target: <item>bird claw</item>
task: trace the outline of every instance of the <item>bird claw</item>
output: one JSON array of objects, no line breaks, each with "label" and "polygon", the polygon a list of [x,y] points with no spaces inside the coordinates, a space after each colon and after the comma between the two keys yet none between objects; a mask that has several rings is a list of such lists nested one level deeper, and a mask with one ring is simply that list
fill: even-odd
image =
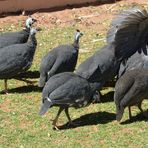
[{"label": "bird claw", "polygon": [[8,93],[9,95],[8,90],[2,90],[1,93],[4,94],[8,95]]},{"label": "bird claw", "polygon": [[54,130],[59,130],[58,126],[56,124],[57,121],[56,120],[52,120],[53,122],[52,121],[53,129]]},{"label": "bird claw", "polygon": [[59,128],[55,125],[54,127],[53,125],[53,130],[59,130]]}]

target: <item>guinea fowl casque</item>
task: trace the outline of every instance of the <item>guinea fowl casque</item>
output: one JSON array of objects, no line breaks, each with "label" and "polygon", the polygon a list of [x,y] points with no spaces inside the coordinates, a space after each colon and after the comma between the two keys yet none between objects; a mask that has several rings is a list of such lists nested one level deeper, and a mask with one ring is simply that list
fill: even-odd
[{"label": "guinea fowl casque", "polygon": [[25,26],[25,27],[22,31],[16,32],[12,32],[2,33],[0,36],[0,49],[7,46],[14,44],[26,43],[29,37],[30,31],[30,29],[34,22],[38,21],[37,20],[30,16],[29,16],[26,21]]},{"label": "guinea fowl casque", "polygon": [[53,106],[58,106],[59,108],[59,110],[56,117],[53,121],[53,127],[56,129],[58,129],[56,125],[58,118],[61,112],[64,110],[70,124],[74,125],[73,124],[68,111],[69,107],[79,108],[87,106],[91,103],[95,101],[96,98],[97,100],[96,87],[98,87],[94,84],[91,84],[85,79],[79,76],[74,73],[70,72],[65,72],[54,75],[50,78],[45,85],[42,92],[42,102],[39,114],[42,115],[44,115],[47,111],[47,110]]},{"label": "guinea fowl casque", "polygon": [[[144,113],[142,108],[141,105],[143,100],[147,98],[148,98],[148,69],[136,69],[125,72],[120,78],[119,78],[115,86],[115,90],[114,99],[116,106],[116,117],[117,121],[120,121],[122,118],[124,111],[124,110],[127,106],[129,109],[129,117],[131,120],[132,114],[131,116],[131,111],[130,107],[134,105],[137,105],[141,112]],[[148,114],[144,114],[147,116],[148,118]]]},{"label": "guinea fowl casque", "polygon": [[105,83],[107,81],[114,78],[118,73],[121,62],[126,62],[127,59],[132,56],[135,52],[139,51],[144,52],[146,48],[148,41],[148,14],[146,10],[135,8],[133,8],[128,10],[124,11],[112,20],[111,27],[108,32],[107,37],[107,42],[108,44],[102,48],[90,57],[80,64],[80,65],[76,71],[77,74],[87,79],[90,83],[96,82],[100,84],[98,88],[99,91],[101,88]]},{"label": "guinea fowl casque", "polygon": [[16,78],[14,77],[21,73],[28,70],[31,66],[33,59],[37,44],[37,41],[35,35],[39,29],[36,29],[32,28],[30,32],[30,35],[28,40],[27,43],[21,44],[15,44],[2,48],[1,47],[0,54],[0,79],[4,79],[5,81],[5,92],[7,92],[7,79]]},{"label": "guinea fowl casque", "polygon": [[39,87],[44,87],[45,84],[48,79],[55,74],[63,72],[73,72],[77,63],[78,56],[79,50],[79,40],[82,35],[83,35],[78,29],[74,37],[74,43],[69,45],[61,45],[53,49],[47,54],[43,57],[41,62],[40,69],[40,74]]}]

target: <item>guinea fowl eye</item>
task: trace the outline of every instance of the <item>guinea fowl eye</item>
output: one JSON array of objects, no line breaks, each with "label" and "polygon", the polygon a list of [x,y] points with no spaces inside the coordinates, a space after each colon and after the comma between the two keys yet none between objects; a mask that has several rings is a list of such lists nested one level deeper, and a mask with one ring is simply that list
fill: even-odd
[{"label": "guinea fowl eye", "polygon": [[42,103],[46,103],[44,102],[48,99],[47,98],[43,98]]}]

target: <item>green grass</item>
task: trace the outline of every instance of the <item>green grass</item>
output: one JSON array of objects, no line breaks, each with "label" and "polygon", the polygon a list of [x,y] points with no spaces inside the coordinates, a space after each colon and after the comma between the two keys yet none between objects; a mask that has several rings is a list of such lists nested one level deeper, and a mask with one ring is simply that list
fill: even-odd
[{"label": "green grass", "polygon": [[[101,147],[105,148],[110,147],[116,148],[117,147],[131,147],[144,148],[148,147],[148,125],[145,119],[140,115],[138,115],[139,111],[135,106],[132,111],[134,116],[133,120],[129,122],[128,117],[128,111],[126,108],[124,115],[123,120],[125,124],[119,125],[115,120],[115,106],[112,100],[112,95],[108,95],[107,98],[112,101],[96,104],[92,104],[88,107],[76,110],[74,109],[70,109],[70,112],[72,119],[79,123],[79,127],[67,129],[66,126],[63,126],[63,130],[57,131],[52,130],[51,119],[53,119],[57,112],[57,108],[51,108],[45,116],[41,117],[38,114],[39,109],[41,100],[41,93],[37,86],[37,82],[34,87],[30,87],[26,86],[26,83],[14,80],[8,80],[9,93],[8,95],[4,95],[0,94],[0,148],[9,148],[7,147],[16,148],[37,148],[44,147],[75,148],[92,147],[96,148]],[[31,70],[38,70],[40,63],[42,57],[50,50],[60,44],[68,43],[72,42],[73,38],[73,33],[76,27],[80,27],[79,26],[63,27],[64,28],[57,27],[50,29],[42,27],[42,32],[38,33],[37,37],[38,41],[38,45]],[[100,38],[104,38],[106,34],[100,34],[97,37],[97,33],[92,29],[86,29],[82,29],[85,35],[82,38],[80,43],[81,49],[89,52],[81,52],[79,56],[78,64],[80,63],[95,52],[97,47],[102,47],[105,43],[104,41],[92,42],[90,41]],[[61,114],[59,121],[59,125],[63,125],[67,123],[67,120],[64,114]],[[112,88],[104,88],[103,93],[105,94],[114,89]],[[147,110],[148,103],[147,99],[143,103],[143,108]],[[11,28],[10,26],[6,26],[3,30],[16,30],[16,28]],[[0,90],[3,90],[3,82],[1,79],[0,84]]]}]

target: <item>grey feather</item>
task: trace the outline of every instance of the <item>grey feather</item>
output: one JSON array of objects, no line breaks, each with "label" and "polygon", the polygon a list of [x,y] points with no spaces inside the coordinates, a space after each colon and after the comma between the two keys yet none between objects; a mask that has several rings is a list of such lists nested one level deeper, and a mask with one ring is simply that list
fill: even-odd
[{"label": "grey feather", "polygon": [[146,46],[148,43],[148,15],[147,11],[143,9],[133,8],[132,9],[126,10],[122,12],[122,13],[118,15],[112,20],[111,27],[108,32],[107,37],[107,42],[110,43],[115,43],[115,49],[116,57],[121,60],[126,59],[132,55],[138,50],[144,51]]},{"label": "grey feather", "polygon": [[55,74],[61,73],[62,72],[71,71],[71,72],[75,70],[75,65],[76,67],[78,56],[79,50],[79,39],[82,35],[82,33],[78,32],[77,32],[75,36],[74,43],[70,45],[61,45],[53,49],[47,54],[43,57],[41,62],[40,69],[40,74],[39,87],[43,87],[48,79]]}]

